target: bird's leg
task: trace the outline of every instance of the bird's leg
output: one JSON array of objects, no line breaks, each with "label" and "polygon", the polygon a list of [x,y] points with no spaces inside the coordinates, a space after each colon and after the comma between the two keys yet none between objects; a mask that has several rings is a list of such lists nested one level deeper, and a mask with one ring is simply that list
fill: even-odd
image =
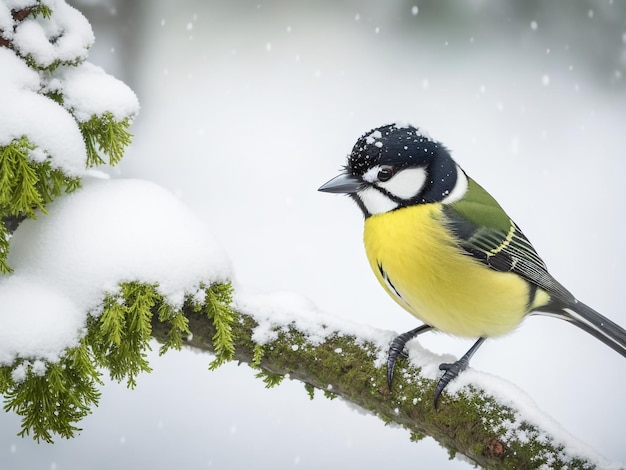
[{"label": "bird's leg", "polygon": [[438,399],[445,387],[463,371],[468,367],[470,359],[482,344],[487,339],[481,336],[474,344],[459,360],[453,363],[444,363],[440,364],[439,369],[445,371],[443,375],[440,379],[436,387],[434,397],[434,406],[437,408]]},{"label": "bird's leg", "polygon": [[404,350],[406,343],[420,334],[433,328],[429,325],[425,324],[398,336],[392,341],[388,354],[387,373],[388,384],[389,390],[391,390],[393,374],[396,361],[399,356],[408,357]]}]

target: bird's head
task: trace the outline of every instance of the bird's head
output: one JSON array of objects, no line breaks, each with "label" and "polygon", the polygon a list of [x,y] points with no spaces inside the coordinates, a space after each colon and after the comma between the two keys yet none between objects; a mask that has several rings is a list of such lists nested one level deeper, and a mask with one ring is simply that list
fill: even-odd
[{"label": "bird's head", "polygon": [[434,140],[422,129],[403,123],[396,123],[377,128],[366,133],[358,139],[349,156],[343,173],[321,186],[318,191],[337,193],[344,193],[350,195],[360,207],[366,217],[417,204],[438,202],[451,203],[463,197],[467,188],[467,177],[452,159],[447,149],[439,142]]}]

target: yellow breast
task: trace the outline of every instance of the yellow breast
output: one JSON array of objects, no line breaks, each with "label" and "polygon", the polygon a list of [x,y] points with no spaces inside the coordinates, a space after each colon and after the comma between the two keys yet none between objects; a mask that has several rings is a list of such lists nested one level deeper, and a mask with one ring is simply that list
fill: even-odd
[{"label": "yellow breast", "polygon": [[442,331],[459,336],[472,337],[501,335],[514,329],[528,311],[529,289],[528,283],[515,274],[494,271],[465,253],[456,245],[453,237],[439,221],[443,218],[441,204],[420,204],[369,217],[365,220],[364,239],[367,256],[374,273],[387,292],[405,309],[426,323]]}]

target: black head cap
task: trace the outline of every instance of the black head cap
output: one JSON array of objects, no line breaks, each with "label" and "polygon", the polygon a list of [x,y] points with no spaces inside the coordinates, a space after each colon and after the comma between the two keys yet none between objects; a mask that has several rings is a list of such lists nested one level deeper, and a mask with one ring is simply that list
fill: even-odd
[{"label": "black head cap", "polygon": [[363,176],[369,169],[378,165],[385,165],[393,168],[394,173],[408,167],[422,167],[426,170],[428,178],[419,195],[413,200],[402,203],[423,203],[441,201],[454,187],[457,180],[457,167],[445,146],[439,142],[431,138],[429,134],[421,129],[405,123],[395,123],[376,128],[364,134],[358,139],[351,152],[345,169],[347,174],[357,177]]},{"label": "black head cap", "polygon": [[389,165],[399,169],[406,166],[428,166],[442,148],[447,153],[444,147],[438,142],[433,140],[425,131],[408,124],[394,123],[373,129],[360,137],[354,146],[348,158],[347,171],[356,176],[364,173],[370,168],[376,165]]}]

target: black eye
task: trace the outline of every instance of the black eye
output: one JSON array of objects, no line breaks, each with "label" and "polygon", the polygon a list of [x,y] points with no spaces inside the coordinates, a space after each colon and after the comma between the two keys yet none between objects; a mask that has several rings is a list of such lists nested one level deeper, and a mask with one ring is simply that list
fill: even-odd
[{"label": "black eye", "polygon": [[379,171],[377,175],[377,178],[379,182],[385,182],[389,180],[394,174],[392,167],[382,167]]}]

